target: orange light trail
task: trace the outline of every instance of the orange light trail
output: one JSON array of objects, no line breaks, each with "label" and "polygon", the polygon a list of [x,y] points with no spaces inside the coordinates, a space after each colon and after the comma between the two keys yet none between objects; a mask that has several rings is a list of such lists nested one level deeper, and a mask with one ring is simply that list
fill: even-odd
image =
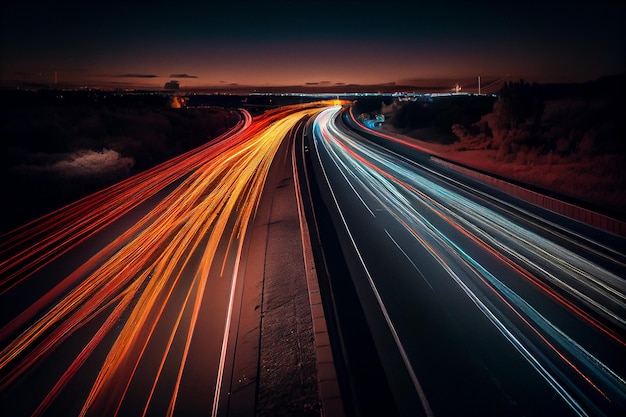
[{"label": "orange light trail", "polygon": [[[29,307],[0,329],[0,390],[6,389],[78,330],[104,314],[106,318],[34,411],[34,415],[43,414],[96,348],[114,332],[115,337],[80,410],[81,416],[98,414],[105,410],[114,415],[120,411],[147,350],[160,353],[159,365],[153,367],[142,415],[150,415],[157,384],[168,384],[171,395],[166,415],[174,415],[191,344],[195,334],[202,304],[207,302],[208,279],[215,264],[223,275],[232,250],[240,250],[250,222],[253,218],[273,159],[288,131],[302,118],[318,113],[324,108],[322,103],[285,107],[267,112],[253,120],[247,112],[239,126],[216,140],[191,152],[46,216],[7,235],[0,248],[3,260],[0,264],[0,294],[10,295],[12,288],[28,283],[28,278],[103,229],[169,185],[177,184],[176,188],[135,224],[69,275],[60,281]],[[165,382],[162,373],[166,363],[175,362],[178,368],[174,381]],[[165,320],[166,309],[179,311],[174,319]],[[183,340],[182,351],[174,351],[172,347],[176,340]],[[167,335],[165,342],[157,341],[156,332]]]}]

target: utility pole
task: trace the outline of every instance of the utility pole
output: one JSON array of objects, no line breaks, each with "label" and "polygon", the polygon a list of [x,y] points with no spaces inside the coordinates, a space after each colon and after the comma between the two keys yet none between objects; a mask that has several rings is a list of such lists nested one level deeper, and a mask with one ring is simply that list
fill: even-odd
[{"label": "utility pole", "polygon": [[478,77],[478,93],[480,96],[481,92],[481,79],[479,75]]}]

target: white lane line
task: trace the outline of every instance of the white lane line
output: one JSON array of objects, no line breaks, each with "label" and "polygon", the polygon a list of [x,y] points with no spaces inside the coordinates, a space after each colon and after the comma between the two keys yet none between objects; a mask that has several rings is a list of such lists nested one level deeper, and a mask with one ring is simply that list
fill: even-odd
[{"label": "white lane line", "polygon": [[413,261],[404,250],[391,235],[386,229],[384,231],[390,239],[403,254],[416,270],[424,281],[428,284],[432,291],[434,291],[434,289],[431,284],[421,271],[416,265]]},{"label": "white lane line", "polygon": [[414,371],[411,363],[388,313],[380,295],[374,283],[370,273],[359,250],[339,205],[320,157],[319,149],[317,145],[317,141],[314,141],[317,151],[317,155],[319,163],[329,188],[330,192],[351,242],[356,252],[360,262],[366,274],[369,284],[378,303],[387,324],[392,334],[395,343],[398,348],[406,369],[417,393],[425,413],[429,417],[435,416],[429,404],[424,391]]},{"label": "white lane line", "polygon": [[242,238],[239,242],[231,283],[231,289],[229,297],[229,302],[220,356],[216,385],[211,416],[213,417],[217,417],[219,405],[219,401],[223,379],[224,370],[229,336],[230,332],[236,287],[240,262],[244,239]]}]

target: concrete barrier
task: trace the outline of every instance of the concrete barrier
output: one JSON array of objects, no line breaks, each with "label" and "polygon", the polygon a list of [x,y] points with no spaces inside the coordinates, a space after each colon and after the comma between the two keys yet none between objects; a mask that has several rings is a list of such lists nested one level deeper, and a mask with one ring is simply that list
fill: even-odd
[{"label": "concrete barrier", "polygon": [[554,212],[595,227],[622,236],[626,236],[626,222],[611,217],[541,193],[523,187],[503,180],[433,156],[430,157],[432,161],[451,169],[490,185],[504,192]]}]

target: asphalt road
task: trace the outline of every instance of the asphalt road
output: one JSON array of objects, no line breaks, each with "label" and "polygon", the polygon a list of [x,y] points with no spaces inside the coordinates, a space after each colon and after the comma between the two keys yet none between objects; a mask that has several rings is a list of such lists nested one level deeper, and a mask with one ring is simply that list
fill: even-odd
[{"label": "asphalt road", "polygon": [[[515,199],[433,162],[426,153],[358,134],[343,123],[339,107],[326,109],[310,125],[301,152],[300,167],[309,171],[308,217],[330,340],[347,416],[399,415],[623,415],[625,408],[625,284],[624,239],[598,231]],[[253,121],[247,114],[236,132],[4,235],[0,243],[0,409],[7,415],[220,415],[249,415],[255,411],[255,386],[270,390],[288,380],[277,378],[276,384],[249,383],[258,364],[234,353],[238,334],[230,329],[246,320],[251,334],[260,334],[254,320],[242,319],[239,309],[262,306],[267,321],[291,334],[281,309],[289,305],[299,319],[308,320],[303,280],[292,288],[276,280],[269,298],[241,290],[240,269],[249,249],[242,237],[249,234],[273,161],[289,159],[283,140],[297,122],[322,110],[297,106],[267,112]],[[276,203],[276,222],[267,221],[267,237],[296,221]],[[269,176],[275,195],[292,195],[284,172]],[[314,366],[297,360],[289,378],[304,381]],[[307,378],[307,408],[315,413],[315,381]],[[307,332],[289,339],[300,356]],[[265,261],[247,265],[247,271],[273,270]],[[267,411],[283,398],[282,389],[268,398]],[[280,244],[273,237],[270,251],[282,262]],[[255,340],[277,349],[268,332]]]},{"label": "asphalt road", "polygon": [[[316,181],[335,228],[349,274],[331,279],[331,287],[353,287],[359,302],[353,308],[361,310],[376,350],[371,362],[381,364],[391,397],[386,399],[390,415],[484,416],[489,415],[623,415],[626,410],[626,322],[626,260],[620,248],[626,247],[624,239],[569,220],[524,203],[434,163],[426,153],[366,138],[345,126],[338,107],[319,114],[308,142]],[[359,415],[377,415],[366,407],[357,408]],[[359,381],[362,388],[368,386],[368,381]]]},{"label": "asphalt road", "polygon": [[[229,345],[232,323],[240,320],[241,296],[239,267],[244,263],[244,238],[251,226],[273,162],[277,154],[284,161],[290,150],[281,147],[288,132],[300,119],[321,109],[313,104],[271,110],[253,120],[245,111],[241,125],[221,138],[2,236],[0,243],[0,411],[7,416],[40,415],[218,415],[233,386],[233,355]],[[254,413],[254,398],[248,412]]]}]

